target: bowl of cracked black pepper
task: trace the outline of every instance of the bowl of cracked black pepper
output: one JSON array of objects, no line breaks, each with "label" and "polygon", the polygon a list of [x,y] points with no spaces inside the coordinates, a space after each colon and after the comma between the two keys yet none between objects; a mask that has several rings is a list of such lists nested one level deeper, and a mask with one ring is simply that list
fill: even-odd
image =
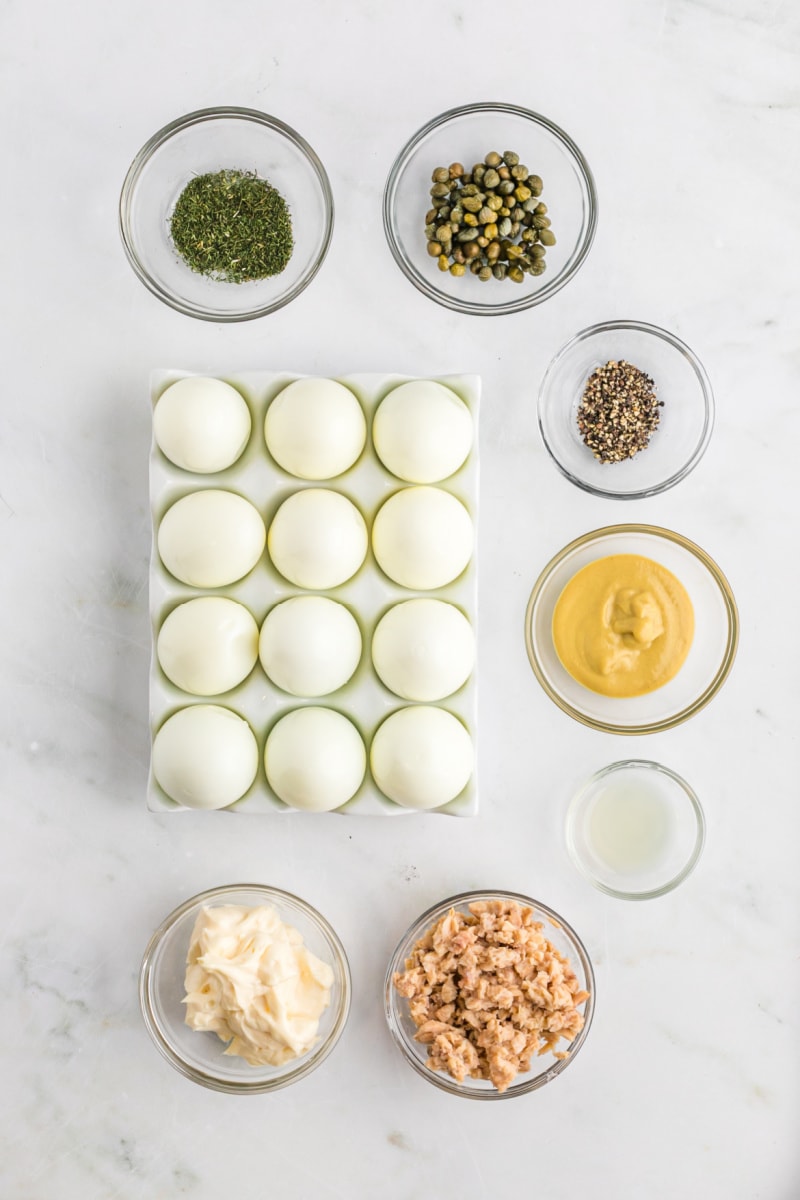
[{"label": "bowl of cracked black pepper", "polygon": [[200,110],[182,117],[157,132],[138,153],[125,178],[120,198],[119,223],[124,248],[133,269],[145,286],[166,304],[187,315],[215,322],[235,322],[262,316],[279,309],[300,294],[317,273],[327,253],[333,226],[333,200],[327,174],[316,153],[298,133],[276,118],[254,110],[230,107]]},{"label": "bowl of cracked black pepper", "polygon": [[493,102],[466,105],[441,114],[421,128],[400,151],[386,182],[383,209],[384,227],[390,250],[401,270],[420,292],[446,308],[474,315],[499,315],[525,310],[546,300],[567,283],[584,262],[593,241],[598,213],[594,180],[584,156],[570,137],[545,117],[515,105]]},{"label": "bowl of cracked black pepper", "polygon": [[616,321],[593,326],[577,334],[557,354],[546,371],[539,393],[538,419],[544,445],[558,468],[571,482],[594,495],[617,499],[638,499],[661,493],[683,480],[701,460],[710,439],[714,417],[714,395],[707,374],[694,352],[673,334],[652,325],[631,321]]}]

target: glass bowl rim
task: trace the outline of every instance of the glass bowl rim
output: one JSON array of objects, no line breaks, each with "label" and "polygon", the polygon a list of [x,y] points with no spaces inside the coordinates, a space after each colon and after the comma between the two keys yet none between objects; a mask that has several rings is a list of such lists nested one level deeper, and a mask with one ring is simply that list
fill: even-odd
[{"label": "glass bowl rim", "polygon": [[[585,156],[570,136],[550,119],[534,111],[518,105],[497,101],[484,101],[454,107],[434,117],[416,131],[401,148],[390,169],[383,192],[383,223],[385,235],[394,260],[408,280],[423,294],[435,302],[453,311],[476,316],[495,316],[524,311],[541,303],[557,293],[577,272],[584,263],[594,241],[598,218],[598,197],[593,175]],[[413,154],[428,134],[444,124],[472,114],[495,112],[520,117],[547,130],[574,160],[586,191],[588,216],[585,230],[574,261],[568,268],[536,292],[506,303],[494,305],[462,300],[442,292],[416,270],[400,244],[393,217],[395,195],[400,178]]]},{"label": "glass bowl rim", "polygon": [[[557,468],[571,483],[592,495],[602,498],[625,501],[647,498],[667,491],[688,476],[702,459],[710,442],[715,420],[715,403],[712,385],[703,364],[691,348],[675,334],[654,324],[630,319],[621,319],[594,324],[580,331],[566,342],[548,364],[539,389],[537,412],[540,435],[546,451]],[[578,345],[598,335],[610,332],[631,330],[657,337],[681,354],[692,369],[699,385],[704,407],[704,422],[701,436],[685,464],[662,482],[628,492],[620,492],[598,487],[587,482],[568,469],[557,457],[548,439],[542,414],[548,387],[556,370],[564,360]]]},{"label": "glass bowl rim", "polygon": [[[672,891],[690,875],[698,863],[705,844],[707,826],[704,811],[698,795],[688,782],[674,770],[653,760],[632,758],[619,760],[599,769],[584,781],[571,798],[565,820],[565,841],[570,860],[582,876],[596,888],[605,894],[618,899],[637,901],[657,898]],[[608,776],[632,768],[642,768],[655,771],[667,777],[677,784],[690,803],[696,823],[696,834],[693,847],[682,868],[669,880],[657,887],[639,891],[631,891],[613,887],[604,883],[586,866],[578,853],[574,843],[574,820],[579,805],[591,788]]]},{"label": "glass bowl rim", "polygon": [[[412,923],[398,941],[390,957],[384,981],[384,1013],[391,1036],[407,1063],[424,1079],[451,1095],[482,1101],[496,1101],[515,1098],[539,1089],[562,1073],[577,1055],[585,1041],[593,1020],[596,1003],[596,981],[591,959],[582,940],[570,924],[553,909],[532,897],[511,890],[479,889],[462,892],[446,898],[429,907]],[[465,906],[471,902],[485,899],[502,899],[513,900],[530,907],[547,918],[564,933],[584,972],[589,998],[583,1003],[584,1025],[571,1043],[568,1057],[558,1060],[551,1067],[503,1092],[493,1089],[470,1089],[444,1073],[432,1071],[413,1053],[403,1032],[396,1010],[401,1000],[393,986],[393,975],[402,965],[406,956],[403,951],[412,946],[431,924],[452,907]]]},{"label": "glass bowl rim", "polygon": [[[352,985],[349,962],[343,945],[334,929],[318,910],[293,893],[273,886],[256,883],[242,883],[217,886],[192,896],[169,913],[151,935],[143,955],[139,976],[138,992],[141,1015],[152,1041],[163,1057],[183,1076],[209,1089],[230,1094],[261,1094],[278,1090],[307,1076],[328,1057],[339,1040],[347,1023],[351,1003]],[[209,902],[235,892],[256,892],[297,906],[312,923],[318,926],[333,948],[336,972],[339,978],[341,998],[332,1029],[318,1048],[302,1058],[298,1066],[273,1079],[247,1080],[222,1080],[212,1073],[192,1066],[186,1062],[165,1034],[152,1009],[149,997],[149,985],[153,975],[153,958],[164,939],[193,907],[199,909]]]},{"label": "glass bowl rim", "polygon": [[[683,535],[660,526],[638,523],[621,523],[594,529],[572,540],[547,562],[536,580],[525,610],[525,642],[530,664],[535,676],[543,690],[560,709],[578,722],[598,731],[630,736],[635,736],[659,732],[678,726],[703,709],[713,699],[730,674],[737,652],[739,640],[739,617],[737,604],[728,580],[714,560],[698,545]],[[665,539],[692,553],[709,572],[720,591],[728,619],[728,626],[725,653],[714,677],[700,695],[678,712],[666,718],[644,722],[640,725],[624,726],[589,716],[577,710],[550,685],[540,665],[538,653],[532,633],[532,619],[534,610],[553,570],[573,551],[603,537],[616,534],[643,534]]]},{"label": "glass bowl rim", "polygon": [[[255,319],[276,311],[297,297],[315,277],[325,260],[332,238],[335,208],[329,177],[322,161],[307,141],[293,128],[279,119],[259,110],[236,106],[219,106],[195,110],[173,120],[152,135],[135,155],[124,177],[118,204],[118,227],[126,256],[136,275],[149,291],[168,306],[185,315],[215,323],[234,323]],[[293,287],[269,303],[234,311],[221,312],[190,303],[159,285],[149,272],[137,250],[130,233],[129,212],[135,190],[143,171],[155,152],[182,130],[218,119],[240,119],[265,127],[283,136],[301,152],[312,168],[320,187],[325,212],[322,244],[310,266]]]}]

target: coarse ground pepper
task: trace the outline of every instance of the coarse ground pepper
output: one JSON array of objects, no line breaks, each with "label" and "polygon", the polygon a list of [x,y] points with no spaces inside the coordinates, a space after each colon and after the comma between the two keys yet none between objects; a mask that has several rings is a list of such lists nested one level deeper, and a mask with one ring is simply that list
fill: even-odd
[{"label": "coarse ground pepper", "polygon": [[653,380],[642,370],[624,360],[610,361],[595,370],[587,380],[577,412],[577,423],[584,442],[600,463],[614,463],[626,460],[647,447],[651,437],[659,424],[662,402],[656,399],[656,387]]}]

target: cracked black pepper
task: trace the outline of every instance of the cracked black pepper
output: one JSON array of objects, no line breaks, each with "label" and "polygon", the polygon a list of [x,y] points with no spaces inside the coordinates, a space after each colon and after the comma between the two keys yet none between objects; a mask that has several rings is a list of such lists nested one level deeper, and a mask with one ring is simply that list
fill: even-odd
[{"label": "cracked black pepper", "polygon": [[170,219],[170,233],[177,251],[193,271],[226,282],[241,283],[277,275],[285,269],[294,250],[291,218],[284,198],[269,182],[253,173],[236,170],[221,170],[194,177],[180,194]]},{"label": "cracked black pepper", "polygon": [[640,369],[624,360],[610,361],[595,370],[587,380],[577,412],[577,422],[583,441],[600,463],[617,463],[630,458],[647,447],[659,423],[662,402],[657,399],[655,382]]}]

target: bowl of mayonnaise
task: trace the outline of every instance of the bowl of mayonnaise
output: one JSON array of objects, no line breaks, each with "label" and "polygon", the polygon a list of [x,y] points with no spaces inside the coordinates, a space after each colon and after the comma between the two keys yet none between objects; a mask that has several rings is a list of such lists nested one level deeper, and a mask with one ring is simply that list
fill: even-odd
[{"label": "bowl of mayonnaise", "polygon": [[216,887],[191,898],[174,910],[155,931],[145,951],[140,972],[139,995],[145,1025],[158,1050],[176,1070],[191,1080],[214,1090],[238,1094],[279,1090],[309,1074],[329,1056],[345,1028],[350,1007],[351,981],[346,953],[338,936],[324,917],[304,900],[279,889],[256,883]]}]

